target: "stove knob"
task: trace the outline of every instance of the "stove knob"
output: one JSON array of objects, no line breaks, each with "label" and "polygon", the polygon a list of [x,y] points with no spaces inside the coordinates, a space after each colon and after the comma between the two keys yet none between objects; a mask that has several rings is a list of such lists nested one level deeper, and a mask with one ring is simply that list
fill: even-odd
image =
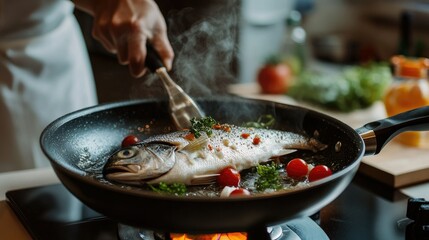
[{"label": "stove knob", "polygon": [[406,216],[412,220],[406,227],[406,240],[429,240],[429,201],[427,201],[423,198],[412,198],[408,200]]},{"label": "stove knob", "polygon": [[420,207],[424,204],[429,204],[429,201],[427,201],[423,198],[410,198],[409,200],[408,198],[407,211],[406,215],[409,219],[416,220]]},{"label": "stove knob", "polygon": [[[415,220],[416,224],[426,226],[426,228],[429,228],[429,204],[425,204],[421,205],[417,213],[417,216]],[[429,231],[429,229],[426,230]]]}]

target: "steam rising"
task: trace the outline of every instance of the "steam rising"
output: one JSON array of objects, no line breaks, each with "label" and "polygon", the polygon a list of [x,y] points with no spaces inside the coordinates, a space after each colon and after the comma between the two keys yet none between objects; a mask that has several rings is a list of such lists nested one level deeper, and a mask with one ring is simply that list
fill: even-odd
[{"label": "steam rising", "polygon": [[227,5],[224,10],[217,11],[216,15],[197,23],[182,35],[173,40],[173,47],[178,50],[176,54],[177,57],[174,64],[174,71],[178,81],[181,81],[182,87],[186,90],[200,90],[206,95],[212,91],[206,87],[212,87],[222,83],[225,80],[230,80],[234,77],[231,71],[231,65],[234,58],[236,44],[236,30],[237,18]]},{"label": "steam rising", "polygon": [[[237,1],[222,1],[222,5],[211,8],[208,13],[204,15],[190,26],[185,26],[187,20],[196,14],[193,8],[185,8],[175,12],[171,12],[166,16],[169,32],[169,38],[175,52],[175,58],[172,70],[170,74],[175,82],[179,84],[183,89],[191,95],[206,95],[221,91],[226,84],[233,82],[236,77],[233,71],[233,65],[237,52],[237,40],[238,10]],[[149,95],[160,96],[154,92],[154,85],[160,84],[159,80],[155,74],[149,74],[148,78],[144,82],[143,89],[151,89]],[[139,96],[143,92],[139,89]],[[149,97],[146,92],[144,97]],[[163,89],[157,89],[163,91]]]}]

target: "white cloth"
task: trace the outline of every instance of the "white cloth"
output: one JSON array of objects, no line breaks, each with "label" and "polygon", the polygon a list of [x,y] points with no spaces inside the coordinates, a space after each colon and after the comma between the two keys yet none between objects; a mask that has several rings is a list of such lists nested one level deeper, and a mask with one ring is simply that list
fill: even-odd
[{"label": "white cloth", "polygon": [[39,143],[40,134],[47,125],[57,118],[67,113],[96,104],[96,92],[89,60],[81,33],[73,13],[73,6],[70,1],[56,0],[0,0],[0,172],[48,166],[49,162],[42,152]]}]

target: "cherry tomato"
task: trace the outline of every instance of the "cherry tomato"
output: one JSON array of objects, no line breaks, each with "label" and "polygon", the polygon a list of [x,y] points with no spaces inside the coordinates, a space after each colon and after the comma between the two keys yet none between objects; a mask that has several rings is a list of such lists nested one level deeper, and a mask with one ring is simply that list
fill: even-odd
[{"label": "cherry tomato", "polygon": [[288,176],[294,179],[301,179],[307,175],[308,173],[308,166],[306,162],[302,159],[298,158],[294,158],[296,159],[293,159],[288,163],[286,167],[286,171]]},{"label": "cherry tomato", "polygon": [[316,165],[310,172],[308,178],[309,181],[312,182],[329,176],[332,175],[332,172],[327,166],[323,165]]},{"label": "cherry tomato", "polygon": [[227,167],[223,169],[218,173],[220,174],[217,179],[218,184],[223,187],[226,186],[233,186],[237,187],[239,184],[241,179],[240,174],[237,170],[231,167]]},{"label": "cherry tomato", "polygon": [[230,194],[230,196],[239,196],[250,195],[250,193],[247,189],[241,188],[240,188],[233,190]]},{"label": "cherry tomato", "polygon": [[127,136],[123,139],[123,140],[121,144],[122,147],[127,147],[135,144],[139,142],[140,142],[139,138],[133,135],[129,135]]},{"label": "cherry tomato", "polygon": [[263,66],[260,69],[257,76],[257,80],[261,88],[262,92],[270,94],[281,94],[286,93],[291,81],[292,77],[292,72],[289,66],[285,64],[281,63],[275,64],[267,64]]}]

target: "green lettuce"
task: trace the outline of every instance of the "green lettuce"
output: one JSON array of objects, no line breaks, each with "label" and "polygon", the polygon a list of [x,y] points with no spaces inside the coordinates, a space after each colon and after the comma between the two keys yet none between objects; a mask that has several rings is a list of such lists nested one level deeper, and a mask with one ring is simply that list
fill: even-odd
[{"label": "green lettuce", "polygon": [[360,66],[351,66],[344,69],[338,74],[310,71],[304,71],[297,79],[294,84],[289,90],[287,94],[295,99],[314,103],[330,109],[348,112],[358,109],[366,108],[370,106],[375,102],[382,99],[388,87],[392,81],[392,75],[389,66],[384,63],[371,63],[371,64]]}]

